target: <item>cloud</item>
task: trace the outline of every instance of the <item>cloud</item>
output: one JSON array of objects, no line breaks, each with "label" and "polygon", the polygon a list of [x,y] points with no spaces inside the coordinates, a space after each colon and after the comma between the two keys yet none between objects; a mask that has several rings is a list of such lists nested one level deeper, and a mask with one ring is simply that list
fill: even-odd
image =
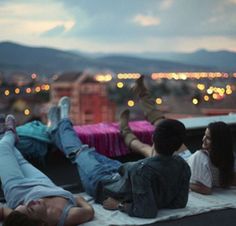
[{"label": "cloud", "polygon": [[136,15],[133,20],[136,23],[140,25],[145,27],[148,26],[155,26],[160,24],[160,19],[157,17],[143,15],[139,14],[140,15]]},{"label": "cloud", "polygon": [[172,6],[174,2],[173,0],[163,0],[160,5],[160,9],[163,10],[167,10],[172,7]]},{"label": "cloud", "polygon": [[228,0],[229,3],[236,4],[236,0]]},{"label": "cloud", "polygon": [[59,25],[41,34],[41,36],[45,36],[50,37],[57,36],[63,34],[65,31],[65,26],[63,25]]},{"label": "cloud", "polygon": [[[64,10],[62,5],[53,3],[52,1],[37,1],[29,3],[25,3],[24,1],[14,1],[13,0],[14,4],[9,4],[9,1],[4,3],[0,9],[0,14],[1,16],[0,21],[1,31],[2,35],[17,36],[26,36],[24,35],[32,36],[33,34],[34,37],[43,33],[47,34],[48,31],[52,30],[51,33],[49,31],[48,35],[57,32],[64,27],[65,32],[69,30],[74,26],[75,22],[72,16]],[[47,7],[41,7],[43,3],[47,3]]]},{"label": "cloud", "polygon": [[[209,41],[209,49],[212,45],[211,40],[218,40],[216,37],[224,37],[224,42],[219,43],[222,49],[223,44],[229,48],[226,43],[234,43],[230,40],[236,36],[236,0],[206,0],[202,1],[176,0],[121,0],[117,1],[105,0],[93,1],[95,0],[36,0],[32,1],[24,0],[14,0],[8,1],[4,0],[0,0],[0,40],[9,40],[32,43],[41,45],[44,43],[54,46],[64,43],[63,47],[72,48],[76,48],[85,50],[85,48],[102,51],[103,49],[107,51],[113,49],[116,51],[142,48],[146,50],[151,49],[158,48],[160,41],[162,46],[167,49],[170,45],[174,49],[178,48],[187,49],[187,46],[181,40],[187,41],[189,47],[192,39],[194,48],[194,43],[198,43],[195,48],[199,48],[201,44],[205,49],[207,41]],[[199,42],[203,37],[205,41]],[[216,41],[214,41],[214,47],[216,48]],[[178,47],[177,43],[182,43]]]}]

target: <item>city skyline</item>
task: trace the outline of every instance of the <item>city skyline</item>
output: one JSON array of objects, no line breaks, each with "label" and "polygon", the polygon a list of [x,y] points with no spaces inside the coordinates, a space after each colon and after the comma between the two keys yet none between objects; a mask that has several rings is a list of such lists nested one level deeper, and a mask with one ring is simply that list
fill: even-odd
[{"label": "city skyline", "polygon": [[0,0],[0,41],[11,41],[26,45],[37,46],[45,46],[68,50],[79,50],[85,52],[102,52],[106,53],[111,52],[134,52],[168,52],[172,51],[185,52],[191,52],[200,49],[205,49],[213,51],[222,50],[236,51],[236,0],[207,0],[203,1],[175,0],[149,0],[145,1],[139,0],[122,0],[118,1],[102,0],[97,1],[87,0],[82,0],[78,1],[72,0],[37,0],[33,1],[23,0],[18,1],[14,0],[8,1],[4,0]]}]

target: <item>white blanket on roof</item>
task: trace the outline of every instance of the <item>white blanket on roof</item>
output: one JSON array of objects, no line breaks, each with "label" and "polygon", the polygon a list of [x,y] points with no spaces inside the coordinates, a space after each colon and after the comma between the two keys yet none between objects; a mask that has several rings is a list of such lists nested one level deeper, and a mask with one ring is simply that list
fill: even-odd
[{"label": "white blanket on roof", "polygon": [[102,226],[111,225],[142,225],[154,223],[159,221],[175,219],[182,218],[186,216],[196,215],[202,213],[208,212],[212,210],[217,210],[229,208],[236,208],[236,188],[228,190],[222,190],[220,189],[214,190],[213,194],[208,196],[199,194],[194,192],[189,192],[189,199],[186,208],[178,209],[168,209],[160,210],[156,218],[150,219],[145,219],[130,217],[126,214],[119,211],[110,211],[106,210],[100,205],[94,203],[93,199],[84,193],[82,194],[93,206],[95,210],[95,217],[93,221],[87,223],[81,224],[84,226],[93,226],[104,225]]},{"label": "white blanket on roof", "polygon": [[[218,189],[214,190],[213,194],[208,196],[199,194],[194,192],[189,192],[189,199],[186,208],[178,209],[168,209],[160,210],[156,218],[150,219],[146,219],[131,217],[119,211],[111,211],[105,210],[100,204],[95,204],[93,199],[85,193],[81,193],[81,195],[92,204],[95,210],[95,217],[93,221],[82,224],[84,226],[96,226],[100,225],[104,226],[111,225],[142,225],[154,223],[160,221],[182,218],[186,216],[196,215],[202,213],[208,212],[212,210],[217,210],[229,208],[236,208],[236,187],[228,190],[224,190]],[[2,225],[0,222],[0,226]]]}]

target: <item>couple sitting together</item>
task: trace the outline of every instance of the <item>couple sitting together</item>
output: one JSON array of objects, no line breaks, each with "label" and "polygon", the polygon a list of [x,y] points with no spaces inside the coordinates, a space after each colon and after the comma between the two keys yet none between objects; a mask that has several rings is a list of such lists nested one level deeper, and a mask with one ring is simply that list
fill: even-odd
[{"label": "couple sitting together", "polygon": [[[134,152],[143,154],[146,158],[133,162],[122,163],[108,158],[98,153],[94,148],[82,143],[73,129],[69,116],[70,102],[68,97],[61,98],[58,105],[51,108],[49,112],[49,127],[48,132],[52,141],[77,167],[84,190],[106,209],[113,210],[119,210],[131,216],[146,218],[155,218],[160,208],[183,208],[187,205],[189,186],[194,191],[210,195],[213,186],[229,187],[233,182],[234,173],[233,169],[234,163],[231,135],[228,126],[221,122],[212,123],[206,130],[203,140],[202,150],[196,152],[185,161],[181,156],[185,152],[179,151],[183,146],[185,135],[185,127],[180,121],[171,119],[164,119],[158,110],[154,108],[153,100],[143,82],[143,76],[135,82],[134,91],[139,98],[140,105],[149,121],[155,125],[153,136],[153,147],[139,141],[137,137],[133,134],[128,125],[129,119],[129,111],[125,110],[120,117],[120,130],[126,144]],[[57,186],[45,175],[29,163],[15,146],[19,141],[15,126],[15,118],[9,114],[4,121],[0,119],[0,128],[2,135],[0,142],[0,172],[2,187],[6,201],[6,207],[0,207],[0,218],[4,226],[22,225],[49,226],[74,226],[93,219],[94,213],[93,207],[80,196],[75,197],[69,192]],[[38,142],[34,138],[32,142]]]}]

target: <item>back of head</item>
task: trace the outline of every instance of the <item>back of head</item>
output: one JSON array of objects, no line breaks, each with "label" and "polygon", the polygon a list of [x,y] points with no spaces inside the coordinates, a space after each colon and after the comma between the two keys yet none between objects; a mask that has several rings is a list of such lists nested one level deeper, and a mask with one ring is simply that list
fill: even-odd
[{"label": "back of head", "polygon": [[47,224],[41,220],[38,220],[32,219],[26,215],[18,211],[14,211],[9,214],[9,215],[4,221],[3,226],[47,226]]},{"label": "back of head", "polygon": [[174,152],[178,150],[183,143],[185,137],[186,131],[185,127],[183,123],[177,120],[171,119],[165,119],[160,121],[158,125],[156,126],[153,137],[154,146],[157,152],[162,155],[171,156]]},{"label": "back of head", "polygon": [[219,121],[217,122],[209,123],[208,128],[210,132],[211,140],[211,144],[210,159],[214,166],[215,165],[220,171],[220,182],[221,186],[225,187],[229,185],[232,180],[233,176],[234,159],[233,152],[233,143],[230,128],[226,123]]}]

